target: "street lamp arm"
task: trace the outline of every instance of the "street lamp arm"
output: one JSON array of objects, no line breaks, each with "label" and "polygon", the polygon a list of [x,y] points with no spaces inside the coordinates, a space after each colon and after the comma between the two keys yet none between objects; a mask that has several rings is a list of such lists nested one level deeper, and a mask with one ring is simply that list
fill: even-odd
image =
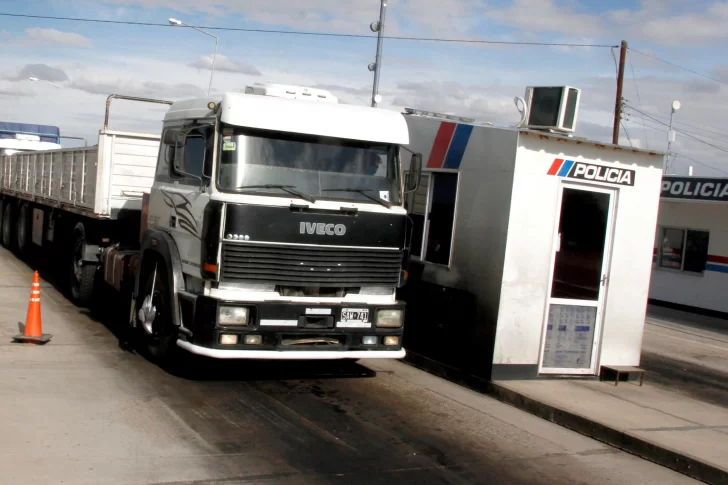
[{"label": "street lamp arm", "polygon": [[185,23],[180,21],[176,21],[180,23],[175,23],[172,25],[177,25],[187,27],[193,29],[206,35],[214,38],[217,40],[220,38],[206,31],[194,26]]},{"label": "street lamp arm", "polygon": [[197,31],[215,39],[215,48],[212,59],[211,73],[208,88],[208,97],[210,93],[214,75],[215,64],[219,41],[219,37],[199,28],[185,23],[179,20],[170,17],[169,22],[172,25],[187,27]]},{"label": "street lamp arm", "polygon": [[211,37],[216,38],[214,39],[219,40],[219,37],[212,34],[196,27],[185,24],[183,24],[183,25],[193,29]]}]

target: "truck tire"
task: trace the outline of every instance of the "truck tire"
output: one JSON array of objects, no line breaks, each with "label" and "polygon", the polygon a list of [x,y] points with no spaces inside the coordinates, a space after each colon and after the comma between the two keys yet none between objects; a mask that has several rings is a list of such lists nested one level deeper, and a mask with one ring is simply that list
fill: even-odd
[{"label": "truck tire", "polygon": [[2,245],[7,249],[11,249],[13,240],[13,226],[14,228],[13,219],[13,209],[12,204],[8,200],[4,204],[3,214],[2,237]]},{"label": "truck tire", "polygon": [[[163,367],[169,368],[175,365],[179,356],[179,350],[176,345],[177,331],[172,318],[171,306],[172,298],[169,285],[167,270],[163,263],[157,262],[150,265],[140,293],[137,299],[136,314],[138,330],[143,351],[155,362]],[[151,302],[152,314],[149,318],[140,310]]]},{"label": "truck tire", "polygon": [[19,255],[22,256],[27,254],[30,246],[30,240],[31,224],[32,220],[30,214],[30,207],[25,203],[20,206],[17,216],[16,241],[16,247]]},{"label": "truck tire", "polygon": [[74,303],[79,306],[88,306],[93,298],[96,273],[97,267],[92,264],[84,264],[83,257],[83,249],[85,241],[85,233],[81,224],[74,231],[74,237],[71,254],[69,277],[69,284],[71,296]]},{"label": "truck tire", "polygon": [[2,231],[4,216],[4,210],[6,202],[4,200],[0,200],[0,242],[2,238]]}]

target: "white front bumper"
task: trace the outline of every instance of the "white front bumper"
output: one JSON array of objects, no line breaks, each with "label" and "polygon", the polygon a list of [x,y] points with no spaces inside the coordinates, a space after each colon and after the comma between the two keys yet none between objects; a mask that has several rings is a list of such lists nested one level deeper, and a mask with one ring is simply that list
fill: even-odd
[{"label": "white front bumper", "polygon": [[326,360],[349,359],[399,359],[404,358],[406,354],[405,349],[390,351],[375,350],[367,351],[290,351],[258,350],[212,349],[195,345],[180,339],[176,342],[179,347],[192,353],[218,359],[252,359],[275,360]]}]

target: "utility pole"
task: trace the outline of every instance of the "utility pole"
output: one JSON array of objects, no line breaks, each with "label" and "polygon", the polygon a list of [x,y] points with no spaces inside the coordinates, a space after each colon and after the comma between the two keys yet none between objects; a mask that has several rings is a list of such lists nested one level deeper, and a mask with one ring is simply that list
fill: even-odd
[{"label": "utility pole", "polygon": [[376,55],[376,60],[368,66],[369,70],[374,72],[374,78],[372,96],[371,106],[375,108],[381,100],[381,97],[378,93],[380,73],[383,38],[383,34],[385,22],[386,12],[387,0],[381,0],[379,21],[372,22],[370,26],[371,31],[378,33]]},{"label": "utility pole", "polygon": [[615,106],[612,142],[615,146],[619,144],[619,136],[622,113],[622,97],[625,63],[628,45],[626,40],[621,41],[619,64],[617,79],[617,86]]}]

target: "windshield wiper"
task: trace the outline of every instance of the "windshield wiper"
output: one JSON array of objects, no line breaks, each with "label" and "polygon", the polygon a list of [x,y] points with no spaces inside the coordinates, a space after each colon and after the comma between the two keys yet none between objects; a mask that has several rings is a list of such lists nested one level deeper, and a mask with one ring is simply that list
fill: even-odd
[{"label": "windshield wiper", "polygon": [[261,185],[246,185],[237,187],[237,189],[255,189],[259,188],[270,189],[278,189],[298,197],[311,203],[315,203],[316,199],[312,196],[301,192],[295,189],[295,185],[268,184],[267,184]]},{"label": "windshield wiper", "polygon": [[381,198],[375,197],[367,193],[375,190],[371,189],[351,188],[338,188],[336,189],[321,189],[322,192],[332,191],[336,191],[353,192],[359,193],[372,200],[378,203],[387,208],[391,208],[392,204],[388,201]]}]

